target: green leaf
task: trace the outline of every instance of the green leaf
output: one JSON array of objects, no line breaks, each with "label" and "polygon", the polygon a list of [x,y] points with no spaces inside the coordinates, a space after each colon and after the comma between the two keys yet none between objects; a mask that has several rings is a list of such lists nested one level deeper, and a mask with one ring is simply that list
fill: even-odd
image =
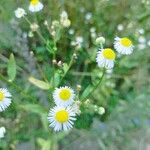
[{"label": "green leaf", "polygon": [[44,129],[47,131],[49,130],[49,126],[47,120],[47,113],[43,114],[40,114],[41,119],[40,117],[41,121],[42,124]]},{"label": "green leaf", "polygon": [[31,83],[40,88],[44,90],[49,90],[50,88],[50,84],[46,82],[39,80],[33,77],[29,77],[29,79],[28,79],[30,83]]},{"label": "green leaf", "polygon": [[38,137],[37,142],[41,147],[41,150],[50,150],[51,148],[51,142],[53,142],[49,140],[45,140],[41,138],[39,138]]},{"label": "green leaf", "polygon": [[44,107],[41,106],[37,104],[22,104],[24,105],[19,105],[18,107],[24,110],[29,112],[34,113],[41,115],[45,114],[46,112],[44,108]]},{"label": "green leaf", "polygon": [[67,72],[69,67],[67,63],[64,63],[63,66],[63,70],[65,74]]},{"label": "green leaf", "polygon": [[59,41],[61,37],[62,34],[61,29],[59,26],[56,30],[56,34],[54,38],[55,42]]},{"label": "green leaf", "polygon": [[78,129],[83,129],[81,128],[85,129],[89,129],[91,126],[93,122],[93,116],[91,114],[87,113],[81,113],[81,115],[77,117],[77,119],[75,123],[75,127]]},{"label": "green leaf", "polygon": [[92,89],[92,86],[90,84],[84,91],[81,96],[81,100],[86,98]]},{"label": "green leaf", "polygon": [[46,47],[48,51],[52,54],[54,54],[57,50],[57,48],[53,41],[49,41],[49,39],[46,44]]},{"label": "green leaf", "polygon": [[13,54],[11,52],[10,57],[8,61],[7,68],[7,72],[10,83],[11,82],[15,79],[16,75],[16,62]]},{"label": "green leaf", "polygon": [[59,85],[60,79],[60,75],[57,71],[54,76],[54,85],[57,87]]}]

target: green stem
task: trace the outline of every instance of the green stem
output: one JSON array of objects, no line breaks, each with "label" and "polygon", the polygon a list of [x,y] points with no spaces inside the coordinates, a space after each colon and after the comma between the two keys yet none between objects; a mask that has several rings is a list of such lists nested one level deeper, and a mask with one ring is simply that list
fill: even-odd
[{"label": "green stem", "polygon": [[43,72],[42,68],[41,67],[38,63],[39,62],[36,62],[37,66],[38,69],[41,76],[44,80],[45,82],[49,82],[46,76]]},{"label": "green stem", "polygon": [[[47,43],[47,41],[46,40],[38,30],[36,30],[36,32],[38,35],[42,40],[46,45]],[[32,24],[27,17],[24,17],[25,19],[28,23],[30,26]]]},{"label": "green stem", "polygon": [[[40,73],[43,78],[47,83],[48,81],[40,66],[37,61],[36,59],[36,63]],[[38,30],[36,30],[36,32],[41,39],[42,39],[45,44],[47,44],[46,40]],[[28,24],[31,25],[32,24],[27,17],[24,17]],[[35,19],[37,23],[37,16],[35,14]]]},{"label": "green stem", "polygon": [[89,91],[89,93],[82,101],[87,99],[89,96],[93,94],[93,93],[98,87],[101,83],[105,74],[105,67],[102,74],[102,75],[99,81],[93,88],[91,91],[90,93]]},{"label": "green stem", "polygon": [[65,77],[70,69],[72,65],[74,60],[74,56],[72,54],[72,57],[70,63],[69,63],[67,71],[66,71],[62,77],[60,82],[59,85],[60,85],[62,81]]}]

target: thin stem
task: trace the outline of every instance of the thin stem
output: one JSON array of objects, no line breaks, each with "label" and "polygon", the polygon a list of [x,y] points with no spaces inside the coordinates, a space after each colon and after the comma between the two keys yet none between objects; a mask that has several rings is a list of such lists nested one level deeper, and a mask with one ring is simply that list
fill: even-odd
[{"label": "thin stem", "polygon": [[74,56],[72,54],[72,57],[70,63],[69,63],[67,71],[66,71],[62,77],[60,82],[59,85],[61,84],[62,80],[63,80],[70,69],[72,65],[74,60]]},{"label": "thin stem", "polygon": [[102,50],[103,48],[103,44],[101,42],[100,47]]},{"label": "thin stem", "polygon": [[44,80],[46,82],[48,82],[48,80],[46,76],[43,72],[42,68],[41,67],[38,63],[39,62],[36,62],[39,72],[41,76]]},{"label": "thin stem", "polygon": [[[48,81],[40,66],[37,61],[36,59],[36,63],[40,73],[43,78],[47,83]],[[46,45],[47,44],[46,40],[38,30],[36,30],[36,31],[38,35],[43,41]],[[32,24],[27,17],[24,17],[25,19],[28,23],[30,26]],[[37,16],[35,14],[35,19],[37,23]]]},{"label": "thin stem", "polygon": [[93,88],[91,91],[90,93],[89,91],[89,93],[82,101],[86,99],[91,95],[92,95],[92,94],[98,87],[100,85],[105,74],[105,67],[102,74],[102,75],[99,81]]},{"label": "thin stem", "polygon": [[46,40],[38,30],[36,32],[41,39],[42,39],[45,44],[47,44],[47,41]]},{"label": "thin stem", "polygon": [[[38,35],[42,40],[46,45],[47,43],[47,41],[46,40],[38,30],[36,30],[36,32]],[[27,17],[24,17],[25,19],[28,23],[30,26],[32,24]]]},{"label": "thin stem", "polygon": [[[54,82],[55,78],[55,64],[56,63],[52,62],[53,73],[52,74],[52,82],[54,88],[55,86],[55,80]],[[56,55],[54,50],[53,56],[53,60],[56,60]],[[54,48],[57,49],[57,46],[55,40],[54,43]]]}]

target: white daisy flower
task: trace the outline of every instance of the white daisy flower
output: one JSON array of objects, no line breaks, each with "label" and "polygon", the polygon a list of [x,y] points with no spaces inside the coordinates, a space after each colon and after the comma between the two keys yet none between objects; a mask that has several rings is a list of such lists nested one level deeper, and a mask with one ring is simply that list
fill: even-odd
[{"label": "white daisy flower", "polygon": [[11,103],[11,95],[8,91],[7,89],[1,88],[0,89],[0,112],[4,111],[8,106],[9,108],[9,106]]},{"label": "white daisy flower", "polygon": [[44,6],[43,5],[39,0],[31,0],[30,3],[29,7],[29,11],[33,12],[37,12],[42,10]]},{"label": "white daisy flower", "polygon": [[66,106],[70,105],[74,102],[75,94],[74,90],[69,87],[65,86],[65,87],[56,88],[53,94],[54,102],[55,100],[56,105],[62,106]]},{"label": "white daisy flower", "polygon": [[100,49],[97,54],[96,61],[97,62],[99,67],[104,67],[108,69],[110,69],[114,67],[114,61],[116,56],[115,52],[111,49],[110,48],[106,48],[104,49]]},{"label": "white daisy flower", "polygon": [[50,109],[48,117],[48,119],[50,123],[49,127],[53,128],[54,130],[55,131],[65,130],[64,131],[71,129],[73,127],[74,121],[77,119],[75,118],[76,114],[75,113],[70,106],[66,107],[60,106],[55,106],[54,108]]},{"label": "white daisy flower", "polygon": [[128,55],[132,53],[133,51],[134,46],[133,45],[131,40],[125,37],[123,38],[116,37],[115,39],[114,46],[114,47],[118,53]]},{"label": "white daisy flower", "polygon": [[5,137],[4,136],[6,132],[6,131],[5,127],[0,127],[0,139]]},{"label": "white daisy flower", "polygon": [[26,14],[25,10],[22,8],[17,8],[15,11],[15,15],[17,18],[21,18],[25,16]]}]

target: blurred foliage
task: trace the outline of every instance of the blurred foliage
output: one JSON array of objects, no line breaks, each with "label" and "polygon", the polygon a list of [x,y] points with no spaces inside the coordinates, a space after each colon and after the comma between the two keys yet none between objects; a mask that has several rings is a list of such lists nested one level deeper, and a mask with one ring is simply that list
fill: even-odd
[{"label": "blurred foliage", "polygon": [[[49,107],[54,105],[50,94],[53,89],[45,90],[39,89],[32,84],[40,84],[45,89],[49,89],[50,85],[46,81],[40,82],[46,79],[52,84],[51,78],[53,70],[51,66],[52,62],[52,54],[48,52],[45,46],[40,40],[36,33],[33,38],[27,37],[30,30],[29,25],[23,20],[16,19],[14,15],[14,10],[18,7],[22,7],[26,9],[29,14],[29,18],[33,23],[35,20],[35,16],[28,11],[29,2],[20,0],[1,0],[0,5],[0,86],[9,88],[13,96],[13,103],[6,111],[0,114],[0,126],[5,126],[7,130],[6,137],[0,141],[0,149],[4,150],[13,149],[30,149],[55,150],[59,149],[68,150],[88,150],[92,149],[97,150],[122,150],[148,149],[150,133],[149,127],[150,123],[150,88],[149,84],[150,60],[150,41],[150,18],[150,4],[149,0],[71,0],[44,0],[42,1],[45,6],[44,10],[36,15],[37,20],[39,24],[42,35],[52,43],[47,43],[54,46],[52,38],[43,24],[46,19],[51,24],[52,20],[58,19],[62,10],[67,10],[72,24],[70,28],[75,30],[74,34],[70,36],[68,28],[63,32],[57,44],[57,61],[61,60],[65,64],[62,69],[57,68],[54,75],[55,81],[54,85],[58,85],[60,81],[61,72],[67,72],[69,61],[72,56],[74,48],[70,43],[78,36],[82,36],[84,40],[82,47],[78,52],[78,58],[60,85],[69,85],[75,89],[77,84],[82,85],[82,89],[79,94],[84,97],[90,89],[91,84],[96,84],[103,71],[98,68],[95,62],[95,58],[97,49],[91,36],[90,30],[93,26],[96,30],[96,36],[104,36],[106,39],[106,47],[113,47],[112,44],[116,36],[127,36],[132,39],[135,46],[134,53],[130,56],[124,56],[120,57],[116,60],[116,64],[112,74],[106,75],[101,85],[90,97],[90,105],[102,106],[106,109],[106,113],[102,116],[95,113],[89,108],[81,108],[82,112],[77,121],[74,129],[70,132],[66,132],[54,133],[48,126],[47,115]],[[13,53],[15,58],[17,73],[9,73],[12,70],[9,70],[7,76],[7,65],[11,61],[15,61],[9,59],[11,53]],[[123,30],[117,30],[120,24],[123,26]],[[141,42],[139,37],[144,37],[145,41]],[[91,19],[86,19],[88,15],[92,15]],[[15,82],[7,82],[9,78]],[[32,76],[32,81],[27,79]]]}]

